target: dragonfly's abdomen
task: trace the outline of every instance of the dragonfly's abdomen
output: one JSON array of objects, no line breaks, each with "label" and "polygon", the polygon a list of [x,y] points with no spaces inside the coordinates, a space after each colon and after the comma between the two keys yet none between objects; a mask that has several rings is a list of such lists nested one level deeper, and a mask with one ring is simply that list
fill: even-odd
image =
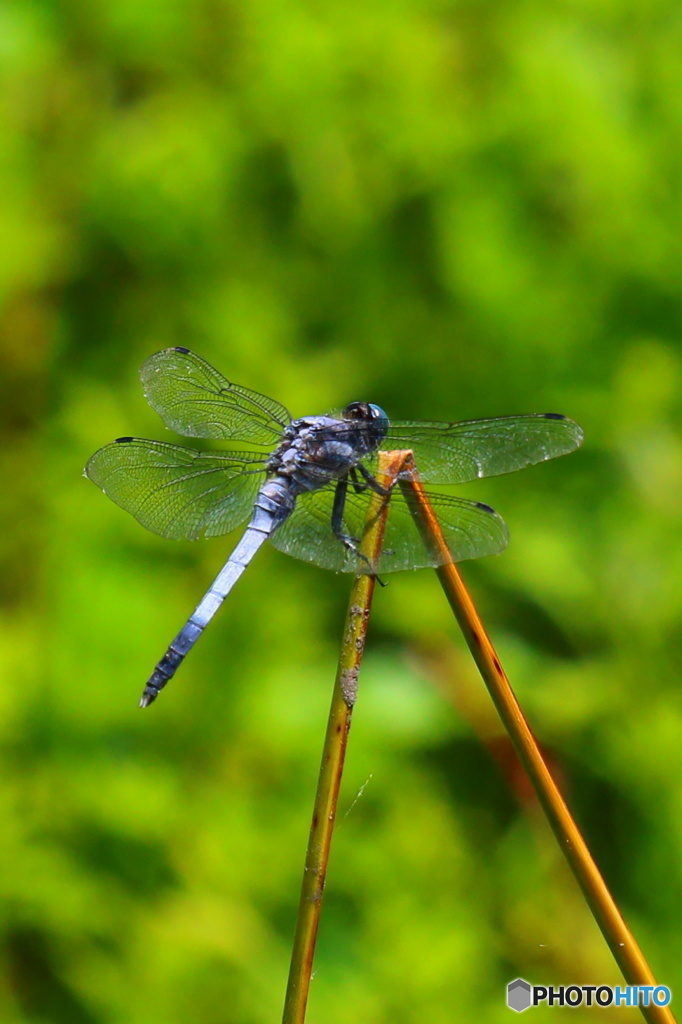
[{"label": "dragonfly's abdomen", "polygon": [[277,476],[266,481],[259,493],[249,525],[227,562],[197,607],[156,666],[144,690],[140,703],[140,707],[146,707],[154,701],[162,688],[167,684],[198,639],[261,545],[290,514],[295,505],[295,491],[288,479]]}]

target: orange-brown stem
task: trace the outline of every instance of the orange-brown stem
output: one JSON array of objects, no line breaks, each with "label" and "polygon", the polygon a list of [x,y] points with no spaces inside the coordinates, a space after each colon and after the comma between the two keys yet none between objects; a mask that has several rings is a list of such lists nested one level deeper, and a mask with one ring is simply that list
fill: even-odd
[{"label": "orange-brown stem", "polygon": [[[497,710],[531,782],[558,842],[623,975],[630,985],[656,986],[654,977],[641,951],[615,903],[563,798],[551,775],[512,689],[491,641],[459,572],[452,560],[435,514],[412,463],[411,479],[399,481],[412,507],[416,520],[428,543],[440,551],[444,563],[437,569],[438,577]],[[652,1024],[676,1024],[669,1007],[641,1006],[643,1017]]]}]

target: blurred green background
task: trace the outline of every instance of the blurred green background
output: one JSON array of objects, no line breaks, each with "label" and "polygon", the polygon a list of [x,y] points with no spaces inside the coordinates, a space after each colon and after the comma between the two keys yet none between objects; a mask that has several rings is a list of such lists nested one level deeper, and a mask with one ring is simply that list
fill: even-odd
[{"label": "blurred green background", "polygon": [[[682,134],[682,20],[678,3],[411,0],[357,5],[279,0],[65,0],[61,3],[9,0],[0,10],[0,285],[2,308],[1,669],[0,1018],[4,1024],[264,1024],[280,1017],[309,820],[349,581],[263,549],[163,699],[143,714],[136,704],[150,670],[226,558],[235,538],[172,544],[148,534],[80,475],[93,450],[122,433],[175,440],[145,404],[136,371],[150,353],[175,343],[195,349],[233,380],[274,395],[297,416],[368,398],[398,418],[455,419],[554,409],[572,415],[585,427],[585,447],[566,459],[459,491],[495,505],[511,527],[509,551],[463,569],[513,683],[611,888],[660,980],[682,993],[682,718],[680,637],[682,622]],[[311,1024],[448,1024],[455,1020],[508,1021],[503,987],[519,974],[536,983],[618,983],[619,974],[527,790],[432,572],[397,575],[376,596],[332,855],[308,1017]],[[589,1011],[536,1010],[537,1021],[587,1020]],[[613,1010],[602,1019],[635,1019],[637,1011]]]}]

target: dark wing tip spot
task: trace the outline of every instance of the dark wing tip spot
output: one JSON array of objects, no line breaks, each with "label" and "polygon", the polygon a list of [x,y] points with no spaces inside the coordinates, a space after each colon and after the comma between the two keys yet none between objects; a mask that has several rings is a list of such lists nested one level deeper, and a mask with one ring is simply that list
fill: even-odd
[{"label": "dark wing tip spot", "polygon": [[565,420],[566,416],[562,414],[554,413],[544,413],[544,418],[552,419],[557,420]]},{"label": "dark wing tip spot", "polygon": [[129,443],[135,440],[134,439],[134,438],[130,436],[126,436],[122,437],[116,438],[114,443]]},{"label": "dark wing tip spot", "polygon": [[487,504],[480,502],[476,502],[477,507],[482,510],[486,512],[491,514],[496,515],[495,510]]},{"label": "dark wing tip spot", "polygon": [[189,348],[178,346],[174,346],[172,350],[183,354],[189,354],[190,352]]}]

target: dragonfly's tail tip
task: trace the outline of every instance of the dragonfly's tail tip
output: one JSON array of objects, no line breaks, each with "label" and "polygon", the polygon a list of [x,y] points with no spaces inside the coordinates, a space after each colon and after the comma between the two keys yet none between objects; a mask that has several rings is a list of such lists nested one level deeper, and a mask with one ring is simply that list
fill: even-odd
[{"label": "dragonfly's tail tip", "polygon": [[139,702],[139,707],[144,708],[148,707],[156,698],[157,694],[145,690],[142,695]]}]

